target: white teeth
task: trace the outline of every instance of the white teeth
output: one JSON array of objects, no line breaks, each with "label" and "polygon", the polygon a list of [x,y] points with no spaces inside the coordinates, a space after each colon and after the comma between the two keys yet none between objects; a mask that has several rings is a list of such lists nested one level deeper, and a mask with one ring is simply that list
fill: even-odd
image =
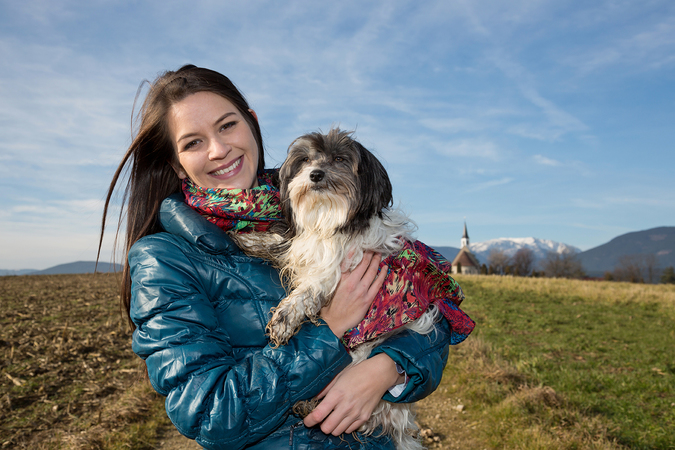
[{"label": "white teeth", "polygon": [[239,158],[230,166],[220,170],[213,172],[212,171],[212,175],[217,176],[230,172],[235,169],[239,166],[241,162],[241,158]]}]

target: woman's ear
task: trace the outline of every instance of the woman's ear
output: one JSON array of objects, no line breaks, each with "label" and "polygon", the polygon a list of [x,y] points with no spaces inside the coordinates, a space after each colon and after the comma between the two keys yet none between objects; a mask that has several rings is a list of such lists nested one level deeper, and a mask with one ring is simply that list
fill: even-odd
[{"label": "woman's ear", "polygon": [[254,118],[255,118],[256,122],[259,122],[257,115],[255,111],[251,109],[247,110],[251,113]]},{"label": "woman's ear", "polygon": [[176,162],[172,162],[168,163],[170,164],[172,168],[176,173],[179,179],[183,180],[183,179],[187,178],[187,174],[186,173],[180,164]]}]

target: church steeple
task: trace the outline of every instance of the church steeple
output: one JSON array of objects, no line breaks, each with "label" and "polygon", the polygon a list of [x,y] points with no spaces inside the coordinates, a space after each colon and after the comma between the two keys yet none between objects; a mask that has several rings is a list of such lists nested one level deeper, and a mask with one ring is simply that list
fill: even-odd
[{"label": "church steeple", "polygon": [[464,223],[464,230],[463,235],[461,241],[461,248],[466,247],[468,248],[469,244],[469,238],[466,224],[466,220]]}]

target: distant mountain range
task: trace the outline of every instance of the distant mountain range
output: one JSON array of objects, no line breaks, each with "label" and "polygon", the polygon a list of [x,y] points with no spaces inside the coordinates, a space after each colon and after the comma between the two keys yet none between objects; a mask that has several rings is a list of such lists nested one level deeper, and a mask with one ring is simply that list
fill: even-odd
[{"label": "distant mountain range", "polygon": [[544,259],[548,252],[562,253],[567,250],[575,253],[579,253],[580,249],[566,244],[547,240],[529,237],[530,238],[502,238],[490,240],[469,245],[470,250],[482,263],[486,262],[489,254],[492,250],[497,249],[503,251],[507,256],[512,257],[520,248],[527,248],[533,251],[536,260]]},{"label": "distant mountain range", "polygon": [[[470,244],[469,248],[478,259],[481,264],[486,263],[490,250],[499,249],[511,257],[519,248],[528,248],[533,251],[537,260],[543,259],[549,251],[561,253],[566,250],[576,252],[588,276],[598,277],[609,271],[613,271],[620,257],[627,255],[654,255],[658,262],[658,268],[662,269],[669,266],[675,266],[675,227],[660,227],[647,230],[628,233],[617,237],[604,244],[589,250],[582,252],[577,248],[566,244],[537,238],[502,238]],[[7,275],[26,275],[94,273],[95,261],[79,261],[72,263],[59,265],[40,271],[26,269],[22,270],[0,270],[0,276]],[[455,247],[441,246],[436,246],[435,249],[448,260],[452,261],[461,249]],[[98,266],[97,272],[122,271],[121,265],[100,262]]]},{"label": "distant mountain range", "polygon": [[[487,264],[488,257],[491,251],[496,250],[500,250],[510,257],[514,255],[520,248],[527,248],[533,251],[536,260],[544,259],[549,251],[560,253],[567,250],[577,254],[581,251],[577,248],[566,244],[553,241],[529,237],[530,238],[501,238],[470,244],[469,249],[477,258],[481,264]],[[452,261],[460,249],[453,247],[435,247],[436,250],[447,259]]]},{"label": "distant mountain range", "polygon": [[[655,255],[658,262],[658,267],[662,269],[669,266],[675,267],[675,227],[659,227],[652,229],[624,234],[613,239],[607,243],[586,251],[582,252],[577,248],[569,245],[548,240],[533,238],[502,238],[470,244],[469,247],[481,264],[486,263],[490,251],[499,249],[511,257],[519,248],[530,248],[538,261],[544,259],[549,251],[561,253],[567,249],[576,253],[587,274],[592,277],[601,277],[604,273],[613,271],[621,256],[632,255]],[[459,251],[458,247],[433,247],[451,262]]]},{"label": "distant mountain range", "polygon": [[97,268],[95,261],[78,261],[76,262],[58,265],[47,269],[38,271],[29,269],[17,270],[0,270],[0,276],[21,275],[36,275],[59,274],[73,274],[94,273],[96,267],[96,272],[105,273],[122,270],[122,266],[118,264],[112,264],[103,262],[99,262]]}]

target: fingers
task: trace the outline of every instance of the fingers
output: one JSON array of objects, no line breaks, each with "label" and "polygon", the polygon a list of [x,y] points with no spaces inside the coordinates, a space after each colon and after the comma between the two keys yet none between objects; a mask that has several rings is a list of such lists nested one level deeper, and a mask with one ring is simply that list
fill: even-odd
[{"label": "fingers", "polygon": [[343,273],[348,271],[349,267],[350,264],[355,252],[355,249],[351,249],[348,253],[346,258],[344,258],[341,264],[341,270]]},{"label": "fingers", "polygon": [[330,399],[326,399],[321,402],[318,405],[303,421],[306,427],[312,427],[324,421],[333,410],[335,403]]},{"label": "fingers", "polygon": [[326,434],[331,434],[335,436],[338,436],[344,433],[350,433],[357,430],[365,421],[360,418],[356,418],[347,416],[336,426],[334,428],[330,422],[330,418],[324,422],[321,426],[322,431]]},{"label": "fingers", "polygon": [[[359,280],[363,278],[365,273],[369,270],[371,265],[376,254],[369,251],[364,253],[362,259],[356,267],[351,271],[355,278],[359,279]],[[377,260],[378,260],[377,264],[379,265],[380,254],[377,254]],[[374,273],[372,277],[374,279]]]},{"label": "fingers", "polygon": [[[382,287],[387,276],[388,270],[387,266],[383,266],[376,278],[371,285],[368,290],[368,296],[371,300],[374,299]],[[377,266],[379,268],[379,261]]]},{"label": "fingers", "polygon": [[358,430],[370,417],[385,393],[397,380],[399,376],[393,360],[388,355],[381,353],[356,365],[347,367],[322,391],[323,399],[312,413],[305,418],[304,423],[308,428],[319,424],[322,431],[326,434],[337,436],[343,433],[351,433]]},{"label": "fingers", "polygon": [[380,271],[384,273],[378,274],[382,254],[370,252],[365,252],[361,261],[352,272],[343,272],[341,278],[329,304],[323,307],[320,312],[320,316],[324,319],[336,336],[341,337],[346,331],[362,321],[383,283],[386,275],[386,270]]},{"label": "fingers", "polygon": [[[349,408],[345,408],[345,405],[336,405],[332,411],[328,411],[328,414],[322,420],[320,427],[323,433],[338,436],[346,432],[350,433],[358,429],[364,423],[365,423],[368,417],[362,417],[357,410]],[[323,410],[319,413],[322,415],[327,412]],[[304,422],[307,426],[307,417]]]},{"label": "fingers", "polygon": [[[357,404],[347,402],[338,404],[330,411],[322,410],[317,416],[322,415],[323,417],[320,427],[325,434],[331,434],[335,436],[345,433],[351,433],[357,430],[370,418],[370,414],[362,409],[358,408]],[[320,422],[316,422],[313,416],[311,423],[315,425]],[[305,425],[309,426],[307,420],[309,416],[305,419]]]},{"label": "fingers", "polygon": [[371,258],[368,265],[367,270],[363,278],[366,281],[371,280],[375,281],[381,260],[381,254],[377,253],[378,254],[372,254]]},{"label": "fingers", "polygon": [[364,289],[369,288],[376,279],[377,274],[381,260],[381,253],[365,252],[362,259],[356,267],[350,272],[343,272],[342,278],[349,283],[355,285],[362,284]]},{"label": "fingers", "polygon": [[359,418],[359,419],[353,422],[344,432],[348,434],[350,434],[356,431],[366,422],[368,418]]}]

